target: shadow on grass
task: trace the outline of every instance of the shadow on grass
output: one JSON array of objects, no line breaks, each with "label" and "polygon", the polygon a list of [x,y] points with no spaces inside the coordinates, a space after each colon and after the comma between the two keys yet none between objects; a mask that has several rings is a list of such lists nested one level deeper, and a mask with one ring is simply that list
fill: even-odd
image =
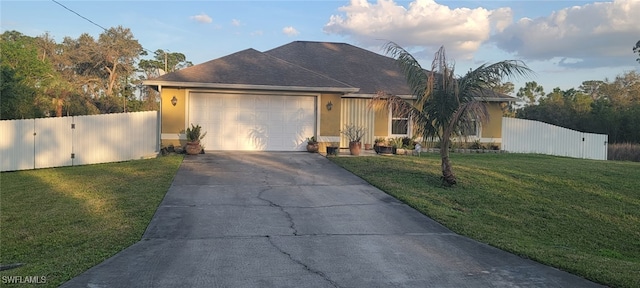
[{"label": "shadow on grass", "polygon": [[2,192],[1,215],[3,232],[0,238],[2,243],[0,263],[5,264],[21,262],[26,264],[19,268],[0,272],[0,276],[21,276],[29,275],[46,277],[46,287],[55,287],[138,241],[170,184],[181,159],[158,158],[154,159],[115,163],[2,173]]}]

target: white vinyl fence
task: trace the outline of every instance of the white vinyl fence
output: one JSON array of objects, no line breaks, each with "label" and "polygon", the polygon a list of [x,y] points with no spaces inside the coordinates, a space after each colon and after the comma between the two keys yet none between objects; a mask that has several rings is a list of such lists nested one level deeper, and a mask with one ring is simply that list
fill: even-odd
[{"label": "white vinyl fence", "polygon": [[158,112],[154,111],[142,112],[111,114],[18,120],[8,120],[0,121],[0,171],[9,171],[53,167],[80,165],[122,161],[143,158],[156,155],[159,150],[158,144]]},{"label": "white vinyl fence", "polygon": [[585,133],[549,124],[536,121],[521,119],[503,117],[502,124],[502,150],[515,153],[535,153],[569,157],[602,160],[607,160],[607,155],[608,135],[604,134],[599,134]]}]

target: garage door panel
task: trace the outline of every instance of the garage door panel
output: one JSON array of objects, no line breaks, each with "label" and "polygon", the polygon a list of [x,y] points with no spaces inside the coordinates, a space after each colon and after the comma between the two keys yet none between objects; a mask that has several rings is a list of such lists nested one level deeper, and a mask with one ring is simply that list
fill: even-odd
[{"label": "garage door panel", "polygon": [[246,142],[247,146],[242,150],[267,150],[268,138],[269,133],[267,125],[257,125],[250,129],[249,134],[248,141]]},{"label": "garage door panel", "polygon": [[303,151],[306,146],[305,138],[315,134],[315,104],[316,98],[311,96],[247,95],[241,94],[191,93],[189,113],[189,120],[195,124],[200,124],[207,133],[202,142],[207,150],[244,150],[257,151],[261,150],[274,151]]}]

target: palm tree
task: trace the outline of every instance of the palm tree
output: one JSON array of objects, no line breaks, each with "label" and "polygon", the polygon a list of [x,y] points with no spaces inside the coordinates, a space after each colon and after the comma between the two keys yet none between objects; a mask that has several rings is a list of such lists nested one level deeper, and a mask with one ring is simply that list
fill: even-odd
[{"label": "palm tree", "polygon": [[457,181],[452,169],[449,157],[449,147],[452,136],[460,135],[460,131],[464,131],[474,125],[474,120],[486,123],[489,116],[483,98],[496,94],[491,89],[501,83],[502,79],[514,76],[526,76],[533,72],[522,61],[512,60],[503,61],[492,64],[484,64],[475,69],[471,70],[461,77],[456,77],[454,73],[454,65],[447,62],[444,47],[440,48],[435,54],[432,64],[431,71],[424,70],[412,55],[394,42],[388,42],[385,46],[386,53],[394,58],[405,76],[412,93],[417,98],[412,103],[394,95],[388,95],[383,92],[378,93],[372,102],[374,108],[390,108],[396,112],[408,115],[415,125],[415,131],[424,138],[437,138],[440,142],[441,167],[443,183],[448,186],[454,185]]}]

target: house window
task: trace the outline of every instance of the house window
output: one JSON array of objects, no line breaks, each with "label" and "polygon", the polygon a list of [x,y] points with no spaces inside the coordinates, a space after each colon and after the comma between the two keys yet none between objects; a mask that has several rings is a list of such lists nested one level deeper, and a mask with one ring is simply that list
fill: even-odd
[{"label": "house window", "polygon": [[391,126],[391,134],[394,135],[408,135],[409,127],[409,121],[408,114],[406,113],[399,113],[396,111],[392,111]]},{"label": "house window", "polygon": [[475,119],[470,121],[473,123],[467,127],[462,129],[461,134],[462,136],[475,137],[479,137],[479,135],[478,131],[479,131],[478,123]]}]

